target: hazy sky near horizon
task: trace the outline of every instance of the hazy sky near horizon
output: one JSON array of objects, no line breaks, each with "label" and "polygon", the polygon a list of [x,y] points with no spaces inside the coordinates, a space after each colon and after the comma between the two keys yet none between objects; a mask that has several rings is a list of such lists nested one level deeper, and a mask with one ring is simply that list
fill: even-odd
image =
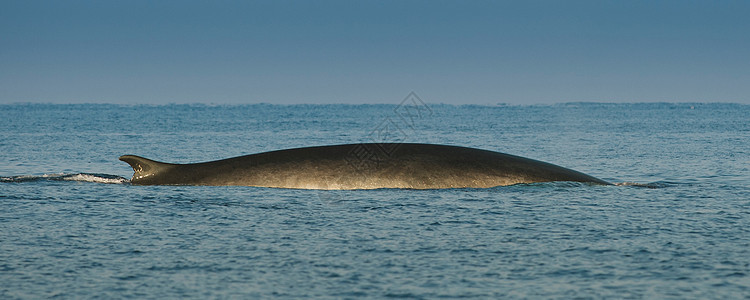
[{"label": "hazy sky near horizon", "polygon": [[73,103],[398,103],[413,90],[427,103],[476,104],[527,104],[581,101],[612,102],[750,102],[750,1],[296,1],[0,1],[0,103],[29,102]]}]

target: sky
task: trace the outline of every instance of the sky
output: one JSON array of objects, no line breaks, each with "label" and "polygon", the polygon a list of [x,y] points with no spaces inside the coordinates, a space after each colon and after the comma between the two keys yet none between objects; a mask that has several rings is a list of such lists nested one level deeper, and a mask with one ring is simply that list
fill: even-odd
[{"label": "sky", "polygon": [[412,91],[427,103],[470,104],[540,104],[570,102],[750,102],[750,1],[413,1],[287,1],[283,0],[265,1],[71,1],[0,0],[0,103],[32,102],[53,103],[203,103],[226,104],[257,103],[398,103]]}]

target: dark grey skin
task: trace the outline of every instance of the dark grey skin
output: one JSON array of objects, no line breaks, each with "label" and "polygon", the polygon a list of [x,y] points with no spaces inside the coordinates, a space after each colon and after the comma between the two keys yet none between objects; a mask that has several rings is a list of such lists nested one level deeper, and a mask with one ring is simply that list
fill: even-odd
[{"label": "dark grey skin", "polygon": [[135,172],[131,181],[133,185],[177,185],[248,186],[282,188],[336,190],[392,188],[413,189],[470,188],[485,188],[525,183],[567,181],[609,185],[606,181],[572,170],[548,163],[512,155],[465,147],[427,144],[389,143],[374,144],[351,144],[300,148],[274,151],[202,163],[186,164],[163,163],[132,155],[125,155],[118,158],[132,166]]}]

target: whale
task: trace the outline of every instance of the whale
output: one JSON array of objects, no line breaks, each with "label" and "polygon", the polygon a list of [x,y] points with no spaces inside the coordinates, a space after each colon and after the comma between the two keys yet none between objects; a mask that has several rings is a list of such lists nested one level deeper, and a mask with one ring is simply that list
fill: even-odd
[{"label": "whale", "polygon": [[564,181],[607,185],[611,183],[589,175],[553,164],[510,154],[461,146],[407,143],[361,143],[297,148],[272,151],[206,162],[182,164],[160,162],[134,155],[123,155],[119,159],[129,164],[133,169],[134,173],[130,181],[131,185],[192,185],[215,186],[245,186],[296,189],[341,190],[376,189],[388,188],[405,189],[487,188],[529,183]]}]

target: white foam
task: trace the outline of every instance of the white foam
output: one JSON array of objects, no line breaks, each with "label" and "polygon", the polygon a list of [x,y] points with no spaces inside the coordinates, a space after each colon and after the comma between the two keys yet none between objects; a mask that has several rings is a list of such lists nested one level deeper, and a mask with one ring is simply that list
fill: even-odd
[{"label": "white foam", "polygon": [[648,183],[625,182],[624,182],[620,182],[622,183],[614,183],[614,185],[619,186],[632,186],[636,187],[655,188],[662,188],[667,187],[667,185],[663,183],[658,182]]},{"label": "white foam", "polygon": [[129,182],[129,180],[120,176],[103,174],[75,173],[76,174],[54,173],[53,174],[33,175],[23,175],[7,177],[0,177],[0,181],[5,182],[20,182],[43,181],[47,180],[50,181],[67,181],[86,182],[112,184],[124,184]]},{"label": "white foam", "polygon": [[111,184],[121,184],[129,182],[127,179],[120,177],[114,176],[110,177],[108,176],[106,177],[98,175],[92,174],[81,173],[77,174],[68,174],[60,179],[70,181],[89,182]]}]

